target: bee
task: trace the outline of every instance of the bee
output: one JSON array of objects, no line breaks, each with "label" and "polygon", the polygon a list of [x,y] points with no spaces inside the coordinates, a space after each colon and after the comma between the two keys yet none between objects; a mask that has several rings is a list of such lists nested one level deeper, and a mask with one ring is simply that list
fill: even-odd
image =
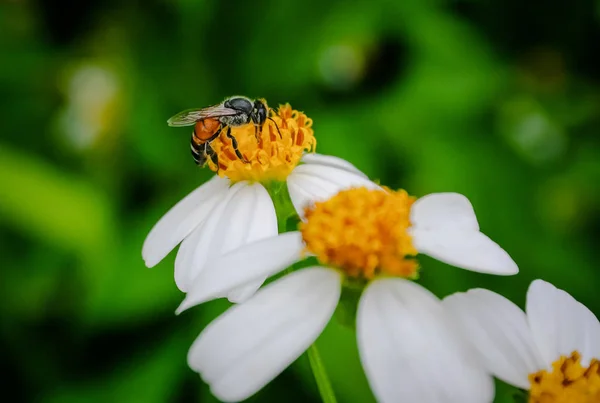
[{"label": "bee", "polygon": [[[271,111],[264,100],[254,100],[241,96],[234,96],[224,100],[222,103],[200,109],[191,109],[185,110],[170,118],[167,122],[170,127],[195,126],[191,138],[191,152],[196,164],[202,166],[206,164],[209,157],[218,168],[218,158],[211,144],[225,129],[226,136],[231,140],[233,149],[237,157],[245,163],[249,163],[239,151],[237,139],[231,134],[231,128],[241,126],[253,122],[255,126],[255,137],[260,141],[259,133],[267,119],[273,120],[269,115]],[[281,133],[275,121],[280,137]]]}]

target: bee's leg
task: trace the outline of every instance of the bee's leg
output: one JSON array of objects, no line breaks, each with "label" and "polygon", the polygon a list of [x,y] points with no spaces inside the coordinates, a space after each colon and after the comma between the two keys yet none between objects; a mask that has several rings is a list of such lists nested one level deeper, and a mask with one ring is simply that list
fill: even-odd
[{"label": "bee's leg", "polygon": [[217,130],[204,144],[204,149],[203,153],[204,161],[205,164],[208,156],[216,166],[218,174],[220,167],[218,160],[218,156],[210,144],[214,140],[220,135],[222,131],[225,126],[222,123]]},{"label": "bee's leg", "polygon": [[218,129],[210,138],[206,140],[206,143],[210,143],[211,142],[215,139],[220,135],[222,131],[225,126],[222,124],[221,124]]},{"label": "bee's leg", "polygon": [[219,163],[218,156],[217,154],[211,146],[210,143],[206,143],[205,154],[209,156],[212,162],[216,165],[217,169],[217,173],[218,173],[220,168]]},{"label": "bee's leg", "polygon": [[237,141],[233,135],[231,133],[231,127],[228,126],[227,130],[226,135],[231,141],[232,142],[232,146],[236,155],[241,161],[245,163],[249,163],[249,161],[244,158],[244,157],[239,150]]},{"label": "bee's leg", "polygon": [[262,143],[261,142],[261,137],[259,135],[260,133],[261,135],[262,131],[261,129],[259,133],[259,125],[255,124],[254,123],[255,129],[255,137],[258,144]]}]

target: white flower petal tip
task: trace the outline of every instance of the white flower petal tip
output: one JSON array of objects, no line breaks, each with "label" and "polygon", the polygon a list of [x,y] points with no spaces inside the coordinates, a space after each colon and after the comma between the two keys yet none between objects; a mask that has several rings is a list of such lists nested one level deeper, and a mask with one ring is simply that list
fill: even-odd
[{"label": "white flower petal tip", "polygon": [[517,274],[519,270],[517,265],[506,251],[488,237],[479,231],[479,226],[472,205],[466,197],[457,193],[435,193],[423,197],[417,200],[411,208],[411,233],[414,245],[418,251],[454,266],[473,271],[484,273],[500,275],[512,275]]},{"label": "white flower petal tip", "polygon": [[[304,248],[301,234],[297,231],[286,233],[273,237],[257,241],[243,246],[210,262],[210,270],[203,271],[198,275],[186,296],[176,312],[178,314],[191,307],[207,301],[227,294],[237,288],[256,281],[262,281],[266,278],[284,269],[299,259]],[[242,299],[249,296],[241,294],[236,296]]]},{"label": "white flower petal tip", "polygon": [[382,189],[380,186],[371,181],[363,175],[335,166],[327,165],[306,164],[296,167],[287,180],[288,190],[293,204],[300,217],[304,219],[304,209],[314,204],[314,202],[326,200],[343,190],[358,187],[365,187],[371,189]]},{"label": "white flower petal tip", "polygon": [[562,355],[568,356],[574,351],[578,351],[582,358],[582,364],[587,366],[592,358],[600,359],[600,323],[595,315],[584,305],[576,300],[568,293],[543,280],[534,280],[530,286],[527,293],[526,311],[530,328],[539,350],[548,366]]},{"label": "white flower petal tip", "polygon": [[212,210],[224,196],[229,186],[229,180],[215,176],[189,194],[168,211],[153,227],[146,238],[142,248],[142,256],[147,267],[152,267],[159,263],[170,251],[186,237],[202,222],[207,218]]},{"label": "white flower petal tip", "polygon": [[341,158],[333,156],[326,155],[315,153],[305,153],[301,159],[301,161],[307,164],[311,164],[328,166],[343,169],[349,172],[354,173],[363,177],[368,178],[365,174],[357,168],[351,163]]},{"label": "white flower petal tip", "polygon": [[243,304],[235,305],[206,327],[193,344],[188,354],[188,364],[194,371],[198,372],[216,397],[227,402],[241,401],[253,395],[271,381],[300,356],[317,338],[331,317],[337,305],[341,291],[341,275],[332,269],[316,267],[296,271],[266,286]]},{"label": "white flower petal tip", "polygon": [[427,195],[416,200],[411,209],[410,219],[413,226],[422,230],[437,229],[448,227],[473,230],[478,231],[479,227],[473,207],[466,196],[456,193],[436,193]]},{"label": "white flower petal tip", "polygon": [[227,295],[227,299],[232,303],[237,303],[235,304],[243,303],[254,295],[262,285],[267,278],[262,278],[262,279],[248,283],[242,286],[238,287],[231,291]]},{"label": "white flower petal tip", "polygon": [[433,230],[422,230],[418,228],[412,228],[413,244],[418,251],[450,265],[476,272],[499,275],[513,275],[518,273],[519,269],[517,265],[507,252],[485,235],[477,231],[448,228]]},{"label": "white flower petal tip", "polygon": [[494,394],[494,384],[492,379],[480,364],[479,357],[467,347],[465,340],[460,335],[439,300],[432,293],[413,282],[401,278],[374,280],[366,289],[360,299],[357,315],[357,338],[360,356],[367,378],[375,396],[379,402],[401,402],[442,403],[453,402],[470,403],[491,402]]},{"label": "white flower petal tip", "polygon": [[505,297],[485,289],[472,289],[465,293],[456,293],[445,298],[442,303],[459,324],[464,336],[470,344],[480,355],[485,367],[494,375],[507,383],[527,390],[530,386],[528,375],[546,367],[544,362],[536,347],[524,312]]}]

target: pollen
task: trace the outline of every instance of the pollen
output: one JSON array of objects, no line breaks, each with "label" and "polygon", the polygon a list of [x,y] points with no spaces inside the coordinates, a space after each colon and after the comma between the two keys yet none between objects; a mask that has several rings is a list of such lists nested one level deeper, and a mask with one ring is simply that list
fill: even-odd
[{"label": "pollen", "polygon": [[312,207],[305,209],[306,221],[299,225],[308,252],[314,254],[321,263],[342,269],[349,277],[366,280],[371,279],[378,275],[398,276],[412,278],[417,276],[418,264],[415,258],[417,251],[412,244],[412,240],[407,231],[411,224],[409,218],[410,208],[415,199],[402,190],[397,192],[389,190],[372,190],[365,188],[354,188],[340,192],[325,202],[318,202]]},{"label": "pollen", "polygon": [[209,168],[222,177],[227,177],[233,182],[248,180],[254,182],[284,181],[287,177],[298,164],[303,153],[314,151],[316,147],[316,141],[312,127],[312,120],[303,113],[292,109],[291,105],[287,104],[279,107],[276,113],[267,120],[257,134],[256,126],[252,123],[237,127],[232,127],[231,134],[236,139],[239,151],[244,158],[240,159],[236,154],[233,142],[223,130],[218,139],[210,143],[217,156],[218,166],[212,161],[208,162]]},{"label": "pollen", "polygon": [[581,355],[577,352],[573,352],[569,357],[561,356],[557,361],[553,363],[551,372],[544,370],[529,375],[529,379],[531,384],[529,403],[596,403],[600,402],[600,362],[596,359],[592,359],[588,367],[584,367],[581,363]]}]

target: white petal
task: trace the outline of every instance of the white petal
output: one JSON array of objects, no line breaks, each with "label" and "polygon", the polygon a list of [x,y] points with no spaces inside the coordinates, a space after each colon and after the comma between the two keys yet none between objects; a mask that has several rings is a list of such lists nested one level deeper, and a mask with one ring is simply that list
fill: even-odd
[{"label": "white petal", "polygon": [[244,302],[255,294],[256,292],[262,285],[266,279],[265,276],[259,280],[250,282],[238,287],[227,293],[227,297],[230,302],[235,303],[240,303]]},{"label": "white petal", "polygon": [[174,264],[174,279],[177,286],[182,292],[187,292],[190,282],[188,278],[191,267],[193,256],[197,246],[201,240],[208,236],[210,229],[214,227],[223,211],[223,206],[221,202],[221,205],[216,207],[207,221],[208,223],[204,222],[193,231],[181,244],[178,250]]},{"label": "white petal", "polygon": [[225,197],[225,193],[229,186],[229,180],[215,176],[213,178],[189,194],[168,211],[155,225],[145,239],[142,250],[142,256],[147,266],[152,267],[160,261],[210,214],[213,208]]},{"label": "white petal", "polygon": [[229,243],[236,243],[243,239],[247,233],[251,221],[252,211],[256,202],[254,188],[249,186],[246,182],[239,182],[232,186],[223,201],[215,208],[210,217],[187,238],[182,243],[175,262],[175,282],[181,290],[186,292],[196,276],[204,269],[207,261],[212,257],[220,254],[222,249],[226,248]]},{"label": "white petal", "polygon": [[358,187],[366,187],[372,189],[382,189],[377,185],[363,176],[332,166],[305,164],[296,167],[293,172],[289,175],[287,181],[290,197],[295,208],[300,217],[304,217],[304,208],[310,206],[316,201],[321,201],[326,200],[333,196],[342,190]]},{"label": "white petal", "polygon": [[326,155],[315,153],[307,153],[302,156],[301,161],[307,164],[321,165],[344,169],[349,172],[362,176],[366,178],[367,176],[352,164],[344,159],[338,157]]},{"label": "white petal", "polygon": [[304,220],[304,208],[313,205],[313,199],[319,195],[321,191],[310,190],[310,180],[306,176],[298,175],[294,175],[293,172],[288,176],[287,181],[288,191],[293,205],[300,218]]},{"label": "white petal", "polygon": [[484,289],[472,289],[465,293],[457,293],[445,298],[442,303],[454,316],[461,325],[465,336],[480,354],[487,369],[498,378],[512,385],[525,389],[529,389],[528,375],[545,368],[544,362],[536,347],[524,312],[509,300],[500,295]]},{"label": "white petal", "polygon": [[[226,248],[221,251],[223,254],[237,248],[256,241],[272,237],[278,234],[277,216],[273,202],[269,194],[262,184],[257,183],[249,186],[254,188],[255,194],[257,198],[254,211],[249,212],[251,220],[248,227],[248,232],[245,238],[239,242],[235,243],[230,240]],[[238,303],[242,302],[253,295],[260,287],[267,277],[263,277],[248,284],[241,285],[240,287],[231,291],[228,295],[228,299],[232,302]]]},{"label": "white petal", "polygon": [[[317,183],[321,187],[335,194],[341,190],[356,187],[365,187],[375,189],[380,189],[380,187],[362,175],[357,174],[346,170],[331,166],[306,164],[296,167],[292,173],[296,175],[306,175],[313,179],[313,183]],[[332,195],[324,195],[321,200],[329,198]]]},{"label": "white petal", "polygon": [[518,273],[518,267],[507,252],[485,235],[477,231],[448,228],[427,230],[422,230],[418,228],[412,228],[413,244],[418,251],[444,262],[457,267],[477,272],[501,275],[512,275]]},{"label": "white petal", "polygon": [[[243,204],[236,209],[232,209],[230,220],[232,225],[228,228],[222,228],[224,234],[222,247],[217,251],[220,255],[231,251],[245,244],[277,235],[278,231],[276,213],[273,201],[267,191],[262,184],[258,183],[248,184],[247,189],[243,189],[237,197]],[[244,201],[242,198],[242,191],[247,191],[249,195]],[[245,222],[239,226],[239,231],[235,229],[237,222]]]},{"label": "white petal", "polygon": [[465,343],[447,318],[446,312],[439,300],[429,292],[415,283],[406,280],[389,278],[374,281],[367,287],[359,302],[357,317],[357,334],[360,357],[371,387],[378,401],[384,403],[395,402],[444,403],[452,402],[469,403],[491,402],[493,398],[494,388],[493,382],[480,365],[475,355],[467,349]]},{"label": "white petal", "polygon": [[413,226],[419,229],[427,230],[448,227],[459,229],[468,229],[478,231],[479,227],[473,207],[466,197],[457,193],[433,193],[418,199],[411,207],[410,219]]},{"label": "white petal", "polygon": [[243,304],[235,305],[209,325],[194,342],[188,354],[188,364],[210,385],[212,393],[221,400],[228,402],[244,400],[258,391],[273,379],[300,356],[317,338],[329,320],[337,305],[341,290],[341,275],[334,270],[316,267],[301,270],[288,275],[258,291],[254,296]]},{"label": "white petal", "polygon": [[178,309],[178,313],[195,305],[213,299],[230,292],[236,288],[251,282],[263,279],[279,272],[300,259],[302,251],[305,247],[300,233],[296,231],[283,234],[248,244],[218,258],[210,263],[210,269],[205,270],[198,275],[181,305]]},{"label": "white petal", "polygon": [[555,287],[551,284],[542,280],[534,280],[530,286],[527,295],[527,302],[526,307],[529,324],[535,341],[545,360],[548,365],[557,360],[562,355],[569,356],[574,350],[582,354],[582,363],[587,366],[591,358],[600,359],[600,324],[598,320],[590,310],[566,292]]}]

